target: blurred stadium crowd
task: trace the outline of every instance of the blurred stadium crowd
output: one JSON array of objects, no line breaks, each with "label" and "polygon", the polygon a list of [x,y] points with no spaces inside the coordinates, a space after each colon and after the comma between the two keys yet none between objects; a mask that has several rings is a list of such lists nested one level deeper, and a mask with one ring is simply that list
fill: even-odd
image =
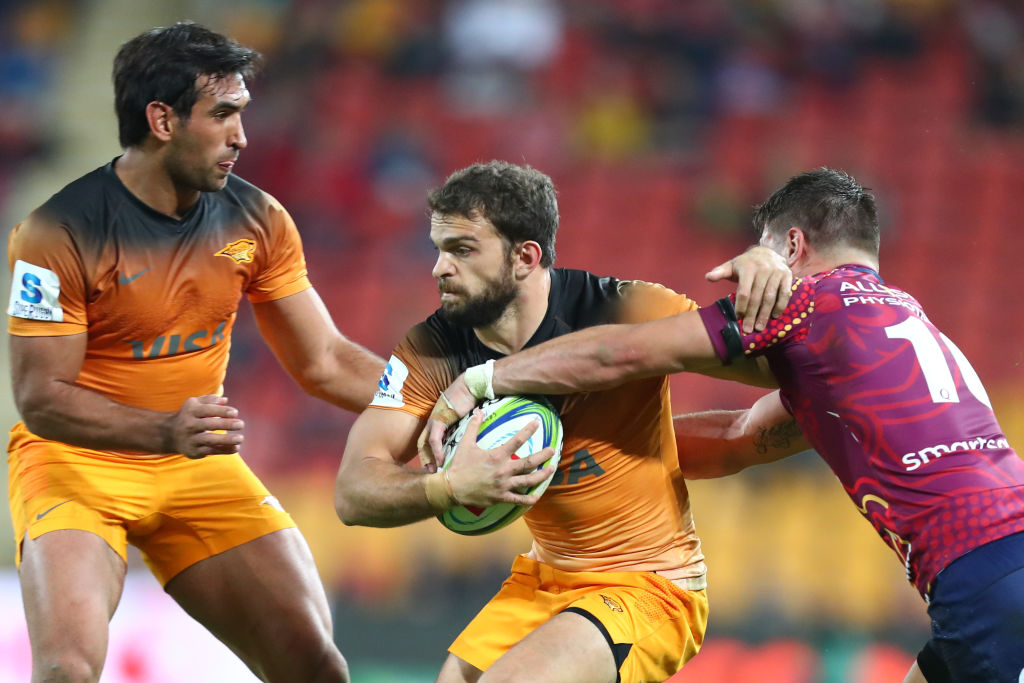
[{"label": "blurred stadium crowd", "polygon": [[[264,52],[268,63],[245,119],[249,142],[236,171],[281,199],[302,230],[311,277],[344,333],[382,354],[438,304],[429,272],[435,256],[426,235],[425,193],[456,168],[491,157],[529,163],[552,176],[560,192],[562,226],[557,265],[659,282],[706,302],[726,293],[701,274],[753,241],[749,208],[794,172],[822,165],[844,168],[876,191],[883,213],[882,275],[916,295],[978,369],[1013,445],[1024,447],[1024,305],[1023,233],[1016,224],[1024,185],[1024,4],[1016,0],[450,0],[213,0],[186,3],[180,18],[196,18]],[[695,517],[711,565],[712,639],[721,636],[740,649],[778,635],[797,639],[771,656],[796,668],[778,681],[819,680],[852,639],[885,641],[911,651],[924,639],[923,609],[893,560],[845,500],[832,476],[811,456],[693,487]],[[300,394],[259,341],[250,316],[240,316],[226,391],[247,417],[246,457],[295,515],[336,598],[341,648],[393,657],[394,640],[407,643],[406,655],[440,661],[439,649],[498,585],[514,553],[526,548],[521,526],[487,539],[456,539],[431,522],[400,530],[345,529],[334,519],[329,495],[350,417]],[[86,0],[2,1],[0,14],[0,207],[22,168],[61,153],[62,127],[46,112],[55,95],[52,86]],[[758,394],[749,389],[688,378],[672,385],[679,410],[745,406]],[[427,626],[436,633],[429,652],[411,636]],[[389,628],[391,650],[369,637]]]}]

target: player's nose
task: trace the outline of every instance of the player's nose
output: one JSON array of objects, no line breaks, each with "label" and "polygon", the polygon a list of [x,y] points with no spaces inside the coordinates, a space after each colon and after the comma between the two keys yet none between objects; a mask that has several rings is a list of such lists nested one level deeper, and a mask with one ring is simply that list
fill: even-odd
[{"label": "player's nose", "polygon": [[445,252],[440,252],[431,273],[435,279],[438,279],[445,276],[449,276],[453,274],[454,270],[451,263],[451,260]]},{"label": "player's nose", "polygon": [[233,147],[239,150],[244,149],[247,145],[247,140],[242,123],[239,121],[235,130],[232,134],[229,140],[229,146]]}]

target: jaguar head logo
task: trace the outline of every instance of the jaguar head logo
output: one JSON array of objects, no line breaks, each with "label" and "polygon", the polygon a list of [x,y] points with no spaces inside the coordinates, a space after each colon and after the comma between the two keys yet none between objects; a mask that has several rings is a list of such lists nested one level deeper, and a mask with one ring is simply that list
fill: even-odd
[{"label": "jaguar head logo", "polygon": [[246,238],[234,241],[228,244],[215,254],[230,258],[239,263],[253,262],[256,245],[254,240]]},{"label": "jaguar head logo", "polygon": [[605,604],[611,611],[616,612],[624,612],[623,608],[613,599],[603,594],[599,594],[603,600]]}]

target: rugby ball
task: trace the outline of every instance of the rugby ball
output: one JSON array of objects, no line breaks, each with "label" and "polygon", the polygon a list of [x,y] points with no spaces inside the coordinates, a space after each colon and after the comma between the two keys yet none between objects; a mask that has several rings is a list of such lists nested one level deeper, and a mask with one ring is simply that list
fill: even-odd
[{"label": "rugby ball", "polygon": [[[503,444],[532,421],[538,421],[540,426],[512,457],[517,458],[527,457],[549,446],[553,447],[555,453],[541,467],[552,465],[557,468],[560,458],[563,437],[561,422],[553,406],[544,398],[537,396],[508,396],[485,402],[480,407],[485,416],[475,439],[480,448],[488,450]],[[506,526],[524,514],[530,506],[507,503],[499,503],[486,508],[458,506],[437,516],[443,525],[454,532],[465,535],[480,535],[490,533]],[[453,462],[457,446],[465,435],[472,414],[468,414],[455,424],[443,443],[445,460],[440,470],[445,469]],[[554,475],[554,469],[551,476],[523,493],[543,494]]]}]

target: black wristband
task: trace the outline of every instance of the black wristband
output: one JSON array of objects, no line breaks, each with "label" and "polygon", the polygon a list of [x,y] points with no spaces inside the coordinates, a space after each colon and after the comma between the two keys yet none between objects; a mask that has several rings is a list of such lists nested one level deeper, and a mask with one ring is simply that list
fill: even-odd
[{"label": "black wristband", "polygon": [[715,302],[727,321],[721,330],[721,334],[726,347],[727,357],[726,364],[730,364],[733,359],[743,355],[742,339],[737,317],[733,303],[729,297],[724,297]]}]

